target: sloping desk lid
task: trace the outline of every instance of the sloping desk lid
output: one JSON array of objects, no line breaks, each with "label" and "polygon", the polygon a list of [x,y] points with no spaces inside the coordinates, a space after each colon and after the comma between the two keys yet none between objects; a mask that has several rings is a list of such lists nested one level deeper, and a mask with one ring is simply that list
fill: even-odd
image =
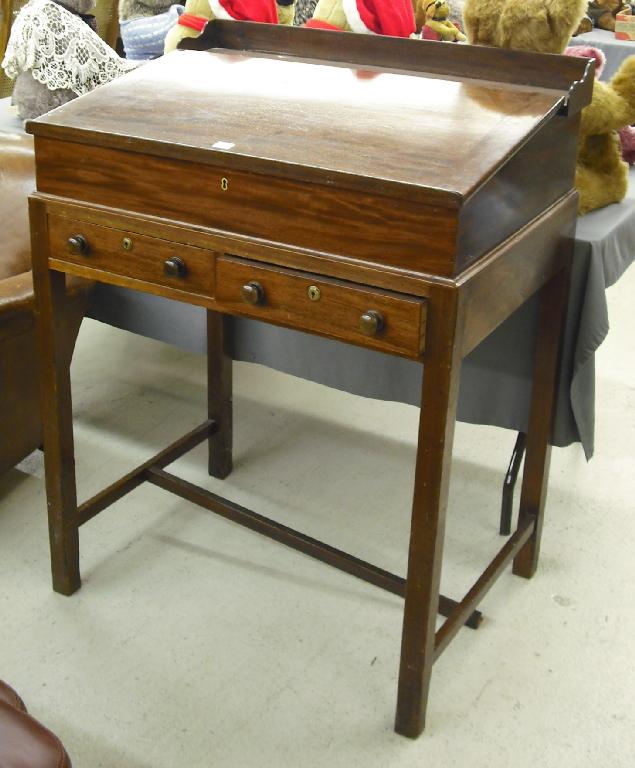
[{"label": "sloping desk lid", "polygon": [[[337,60],[347,39],[365,36],[225,22],[213,22],[220,30],[259,26],[258,35],[273,35],[280,46],[277,50],[268,38],[265,51],[245,45],[244,33],[240,39],[242,50],[230,50],[228,42],[207,51],[179,50],[146,65],[28,124],[26,130],[38,135],[242,169],[426,200],[437,205],[459,207],[497,168],[568,102],[576,79],[585,83],[586,60],[539,55],[410,40],[366,38],[360,51],[352,50],[349,62]],[[314,43],[317,36],[319,51],[317,57],[299,58],[304,39]],[[360,62],[391,61],[392,67]],[[541,72],[553,63],[555,74]],[[503,73],[501,80],[493,79],[495,72]]]}]

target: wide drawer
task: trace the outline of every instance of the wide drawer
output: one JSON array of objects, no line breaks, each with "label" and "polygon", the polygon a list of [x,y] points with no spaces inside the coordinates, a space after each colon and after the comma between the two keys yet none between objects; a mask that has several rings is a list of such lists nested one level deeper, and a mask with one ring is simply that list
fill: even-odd
[{"label": "wide drawer", "polygon": [[423,350],[425,334],[426,301],[418,298],[391,293],[288,269],[266,265],[232,256],[220,256],[217,261],[216,296],[220,310],[235,314],[245,315],[273,323],[311,332],[407,357],[418,358]]},{"label": "wide drawer", "polygon": [[119,275],[125,278],[212,297],[214,286],[214,253],[204,249],[168,241],[60,216],[49,216],[50,254],[52,258]]}]

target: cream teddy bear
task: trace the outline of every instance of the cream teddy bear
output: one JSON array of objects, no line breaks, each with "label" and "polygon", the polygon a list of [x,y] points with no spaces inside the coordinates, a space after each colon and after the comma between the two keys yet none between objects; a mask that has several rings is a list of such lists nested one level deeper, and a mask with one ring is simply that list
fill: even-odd
[{"label": "cream teddy bear", "polygon": [[165,42],[165,54],[177,48],[180,41],[188,37],[195,38],[199,36],[208,21],[215,19],[227,19],[278,24],[276,23],[292,24],[294,15],[294,4],[292,0],[219,0],[186,0],[184,13],[179,17],[177,22],[168,33]]}]

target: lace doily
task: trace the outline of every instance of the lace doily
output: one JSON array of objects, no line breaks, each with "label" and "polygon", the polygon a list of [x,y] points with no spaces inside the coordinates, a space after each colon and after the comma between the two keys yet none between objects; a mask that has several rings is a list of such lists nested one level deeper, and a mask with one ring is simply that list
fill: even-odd
[{"label": "lace doily", "polygon": [[30,70],[35,79],[52,90],[69,89],[79,96],[121,75],[130,68],[82,19],[50,0],[31,0],[19,13],[13,24],[2,66],[9,78],[14,78],[23,71]]}]

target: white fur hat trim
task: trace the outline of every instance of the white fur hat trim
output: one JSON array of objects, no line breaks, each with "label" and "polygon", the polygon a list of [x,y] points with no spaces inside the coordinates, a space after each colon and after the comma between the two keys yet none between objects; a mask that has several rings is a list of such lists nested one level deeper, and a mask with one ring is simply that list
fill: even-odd
[{"label": "white fur hat trim", "polygon": [[215,17],[219,19],[234,20],[236,19],[225,9],[220,0],[208,0],[211,9]]},{"label": "white fur hat trim", "polygon": [[353,32],[368,34],[378,34],[367,27],[362,20],[358,9],[357,0],[342,0],[342,5],[347,21]]}]

